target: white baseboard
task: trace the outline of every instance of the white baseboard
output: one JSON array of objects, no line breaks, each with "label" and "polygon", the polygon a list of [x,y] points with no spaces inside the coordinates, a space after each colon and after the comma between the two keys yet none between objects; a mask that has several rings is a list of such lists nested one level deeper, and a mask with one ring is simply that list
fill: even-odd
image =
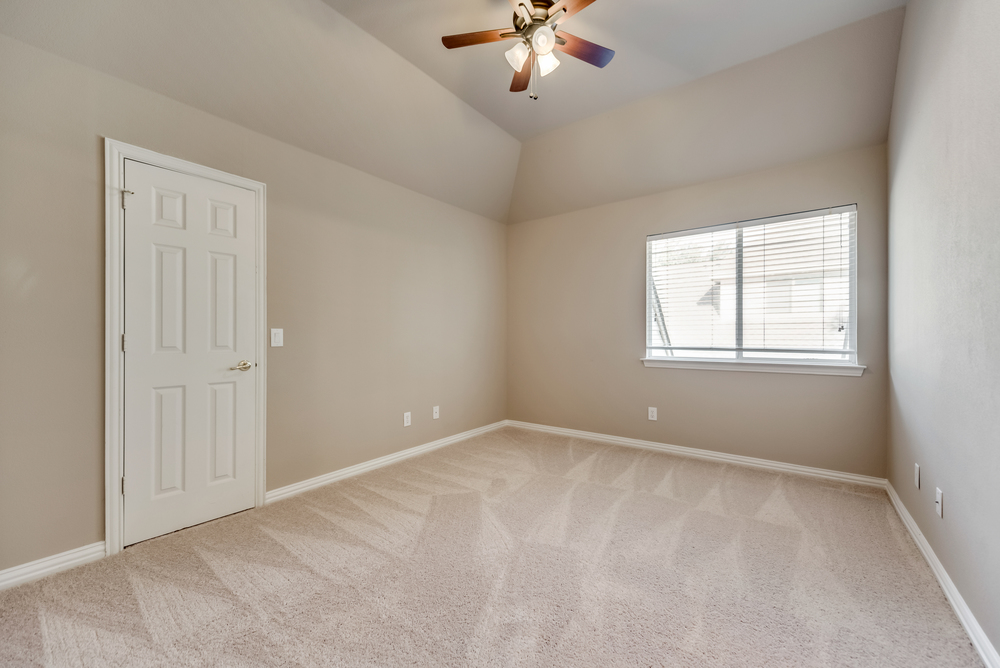
[{"label": "white baseboard", "polygon": [[887,483],[887,491],[894,507],[932,570],[952,607],[987,668],[1000,668],[1000,656],[981,627],[915,521],[906,508],[891,483]]},{"label": "white baseboard", "polygon": [[505,426],[506,421],[498,422],[404,450],[325,474],[306,480],[273,490],[265,492],[265,505],[291,496],[375,469],[461,441]]},{"label": "white baseboard", "polygon": [[694,448],[595,433],[523,422],[507,420],[507,425],[520,428],[624,446],[658,451],[681,456],[737,465],[771,470],[875,487],[885,488],[887,481],[881,478],[810,467],[763,459],[729,454]]},{"label": "white baseboard", "polygon": [[0,571],[0,590],[16,586],[81,565],[103,558],[107,552],[103,541],[88,545]]}]

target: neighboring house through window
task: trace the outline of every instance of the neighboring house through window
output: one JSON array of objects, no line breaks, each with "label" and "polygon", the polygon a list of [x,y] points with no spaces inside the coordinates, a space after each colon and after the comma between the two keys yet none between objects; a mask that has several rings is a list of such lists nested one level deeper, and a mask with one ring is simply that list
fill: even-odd
[{"label": "neighboring house through window", "polygon": [[647,288],[646,365],[767,371],[860,375],[864,368],[857,365],[857,233],[857,207],[852,205],[649,236],[647,240]]}]

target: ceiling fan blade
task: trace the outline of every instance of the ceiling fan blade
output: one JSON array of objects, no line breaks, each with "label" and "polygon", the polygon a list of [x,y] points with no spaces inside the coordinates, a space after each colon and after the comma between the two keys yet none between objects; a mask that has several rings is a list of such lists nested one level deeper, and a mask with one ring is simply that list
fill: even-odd
[{"label": "ceiling fan blade", "polygon": [[548,10],[548,16],[552,16],[561,10],[565,10],[566,14],[559,21],[563,21],[567,19],[596,1],[597,0],[557,0]]},{"label": "ceiling fan blade", "polygon": [[442,37],[442,42],[445,47],[449,49],[502,41],[501,35],[505,33],[511,33],[513,29],[505,28],[506,29],[491,30],[471,33],[467,33]]},{"label": "ceiling fan blade", "polygon": [[526,58],[521,70],[514,75],[510,89],[511,92],[521,92],[527,89],[530,81],[532,69],[532,62],[534,58],[533,52],[528,58]]},{"label": "ceiling fan blade", "polygon": [[584,61],[597,67],[602,68],[610,62],[615,54],[614,51],[588,41],[565,32],[559,31],[556,36],[565,40],[566,44],[556,44],[555,49]]},{"label": "ceiling fan blade", "polygon": [[520,16],[529,24],[532,22],[533,8],[531,0],[508,0],[516,15]]}]

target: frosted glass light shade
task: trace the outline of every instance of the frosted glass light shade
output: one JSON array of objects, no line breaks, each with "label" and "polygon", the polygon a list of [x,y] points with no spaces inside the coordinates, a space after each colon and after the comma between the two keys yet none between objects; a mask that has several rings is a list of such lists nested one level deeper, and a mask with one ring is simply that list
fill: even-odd
[{"label": "frosted glass light shade", "polygon": [[527,47],[523,42],[519,42],[505,53],[508,62],[516,72],[520,72],[529,55],[529,51]]},{"label": "frosted glass light shade", "polygon": [[538,56],[538,64],[541,76],[545,76],[553,71],[560,65],[560,61],[551,53]]},{"label": "frosted glass light shade", "polygon": [[541,26],[535,30],[532,36],[532,49],[540,56],[548,54],[552,51],[555,45],[555,35],[553,30],[547,26]]}]

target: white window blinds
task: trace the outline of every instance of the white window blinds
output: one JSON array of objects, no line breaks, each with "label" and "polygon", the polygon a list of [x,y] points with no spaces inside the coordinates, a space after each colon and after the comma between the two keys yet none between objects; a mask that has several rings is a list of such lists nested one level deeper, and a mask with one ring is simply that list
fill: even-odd
[{"label": "white window blinds", "polygon": [[833,208],[647,237],[647,358],[677,358],[738,361],[790,361],[833,364],[856,364],[856,205]]}]

